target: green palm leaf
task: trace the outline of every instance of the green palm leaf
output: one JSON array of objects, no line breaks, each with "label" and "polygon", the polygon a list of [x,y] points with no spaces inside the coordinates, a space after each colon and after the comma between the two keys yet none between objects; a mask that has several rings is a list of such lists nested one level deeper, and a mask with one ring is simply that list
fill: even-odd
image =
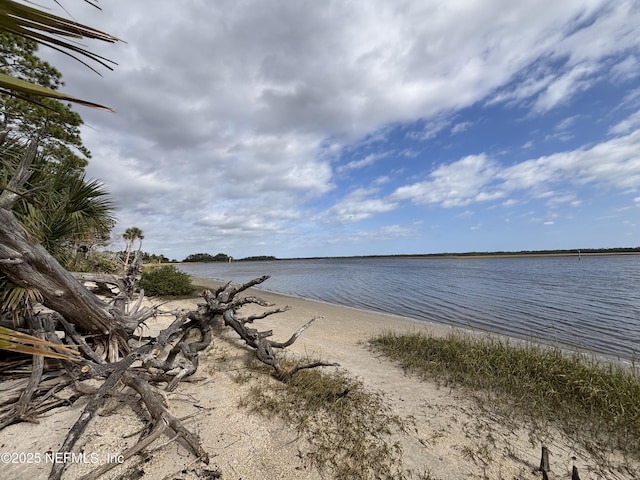
[{"label": "green palm leaf", "polygon": [[77,59],[73,53],[79,54],[110,68],[107,63],[115,63],[82,48],[77,44],[59,38],[66,37],[77,39],[86,38],[99,40],[111,43],[121,41],[119,38],[93,28],[59,16],[42,11],[27,5],[10,0],[0,0],[0,29],[31,39],[58,49]]},{"label": "green palm leaf", "polygon": [[67,101],[76,103],[90,107],[113,112],[113,109],[93,102],[82,100],[72,96],[50,89],[38,85],[24,80],[18,79],[0,72],[0,93],[18,96],[21,98],[28,95],[40,97],[48,97],[63,101]]},{"label": "green palm leaf", "polygon": [[[80,46],[75,40],[88,38],[112,43],[122,41],[114,36],[93,28],[59,16],[42,11],[27,5],[10,0],[0,0],[0,31],[5,31],[50,47],[72,57],[95,71],[87,61],[95,62],[110,69],[110,65],[115,63]],[[0,74],[0,93],[13,95],[21,97],[32,95],[40,97],[48,97],[76,103],[95,108],[112,111],[109,107],[83,100],[4,74]],[[91,2],[86,2],[94,6]]]}]

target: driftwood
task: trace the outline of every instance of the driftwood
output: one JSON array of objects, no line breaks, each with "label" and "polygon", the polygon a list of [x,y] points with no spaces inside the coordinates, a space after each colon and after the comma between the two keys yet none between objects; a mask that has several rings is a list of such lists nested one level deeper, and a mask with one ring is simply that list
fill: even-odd
[{"label": "driftwood", "polygon": [[[83,283],[91,291],[95,294],[107,296],[112,295],[115,293],[125,292],[125,281],[119,276],[114,274],[83,272],[71,272],[72,276],[77,280]],[[95,286],[91,286],[87,284],[95,284]]]},{"label": "driftwood", "polygon": [[[256,321],[285,311],[290,307],[277,308],[256,296],[239,296],[245,290],[266,280],[269,276],[264,276],[242,285],[227,284],[214,292],[205,289],[201,294],[204,300],[196,310],[171,312],[176,319],[156,336],[143,338],[130,335],[126,338],[128,352],[124,358],[113,359],[107,355],[105,345],[111,339],[90,334],[58,312],[47,308],[36,308],[31,321],[32,331],[50,342],[77,346],[82,362],[52,361],[34,357],[30,371],[24,363],[25,374],[29,371],[29,377],[17,402],[15,396],[4,403],[0,394],[0,429],[12,423],[23,421],[37,421],[37,415],[49,409],[61,406],[60,401],[52,401],[52,393],[64,387],[75,386],[77,393],[71,401],[88,394],[90,399],[79,418],[70,430],[58,453],[72,452],[77,442],[108,396],[112,394],[119,383],[127,386],[142,400],[152,420],[148,434],[123,453],[121,459],[128,460],[168,433],[174,439],[181,438],[191,450],[196,460],[209,463],[209,454],[202,447],[199,437],[184,426],[181,420],[171,414],[156,393],[158,387],[171,392],[197,371],[199,353],[213,343],[213,324],[222,323],[232,328],[246,344],[254,350],[257,358],[274,369],[274,377],[286,383],[301,369],[338,365],[332,363],[318,362],[300,365],[288,370],[283,369],[275,352],[290,346],[317,318],[313,318],[284,341],[271,340],[272,330],[260,331],[250,326]],[[139,318],[148,318],[149,312],[157,313],[157,309],[139,309],[139,302],[127,310],[129,305],[126,301],[120,309],[121,318],[130,317],[123,325],[139,322]],[[241,306],[255,303],[266,308],[262,313],[243,317],[239,313]],[[117,464],[108,463],[87,474],[84,479],[95,479]],[[55,463],[50,473],[49,480],[61,479],[65,468],[65,463]],[[80,276],[80,280],[117,285],[114,279]],[[102,381],[100,388],[88,389],[81,383],[87,379],[98,379]],[[43,381],[43,372],[56,374],[54,383]],[[54,330],[65,332],[62,339]]]},{"label": "driftwood", "polygon": [[[144,322],[157,314],[159,305],[151,308],[140,308],[144,292],[140,292],[137,302],[132,304],[136,282],[141,270],[139,258],[135,259],[121,278],[103,275],[73,274],[64,269],[44,248],[29,237],[12,212],[13,205],[25,192],[21,191],[30,176],[30,165],[37,149],[32,141],[8,184],[0,193],[0,274],[19,287],[38,290],[42,305],[35,305],[27,316],[28,332],[51,343],[77,348],[79,354],[68,360],[53,360],[40,357],[15,357],[0,368],[0,374],[14,389],[0,389],[0,429],[17,422],[36,421],[39,414],[85,395],[91,396],[83,412],[69,432],[59,453],[71,452],[107,396],[112,395],[117,385],[124,384],[141,399],[153,421],[151,433],[123,454],[123,458],[128,458],[141,451],[167,431],[184,440],[198,460],[208,464],[210,455],[203,450],[199,437],[187,429],[181,420],[172,415],[156,396],[155,389],[162,385],[170,392],[197,371],[199,353],[212,343],[212,324],[222,322],[231,327],[247,345],[254,349],[258,359],[272,367],[277,379],[287,382],[298,370],[334,364],[320,362],[298,366],[285,372],[274,351],[291,345],[317,319],[312,319],[284,342],[271,341],[272,331],[260,331],[249,326],[255,321],[285,310],[289,307],[271,309],[257,315],[240,317],[238,312],[243,305],[256,304],[267,307],[272,305],[255,296],[239,297],[240,293],[266,280],[266,275],[242,285],[227,284],[214,292],[207,290],[201,294],[205,301],[195,311],[173,312],[175,320],[155,338],[143,338],[134,334]],[[66,464],[55,462],[49,480],[61,479]],[[71,385],[77,392],[68,400],[57,398],[55,393]],[[87,378],[102,381],[100,388],[87,389],[82,384]],[[91,282],[103,296],[99,297],[84,286],[83,282]],[[90,473],[86,478],[96,478],[106,470],[106,466]]]}]

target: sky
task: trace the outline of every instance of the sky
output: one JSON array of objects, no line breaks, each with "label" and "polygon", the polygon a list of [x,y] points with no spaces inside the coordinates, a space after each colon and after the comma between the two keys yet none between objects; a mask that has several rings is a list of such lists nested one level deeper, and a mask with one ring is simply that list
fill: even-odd
[{"label": "sky", "polygon": [[87,176],[101,180],[117,204],[113,249],[124,249],[123,231],[134,225],[144,231],[142,250],[180,260],[192,253],[224,253],[239,258],[256,255],[293,257],[627,247],[640,245],[640,1],[608,0],[307,0],[233,0],[205,1],[109,0],[99,11],[82,2],[62,2],[68,13],[56,11],[122,38],[126,43],[85,45],[117,63],[113,71],[98,67],[102,77],[65,56],[42,49],[43,56],[63,73],[66,93],[113,107],[115,114],[76,106],[86,122],[81,134],[92,155]]}]

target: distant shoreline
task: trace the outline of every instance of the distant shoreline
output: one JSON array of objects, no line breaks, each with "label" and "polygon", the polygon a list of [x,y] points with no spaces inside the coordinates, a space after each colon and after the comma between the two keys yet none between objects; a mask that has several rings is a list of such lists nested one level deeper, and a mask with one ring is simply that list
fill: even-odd
[{"label": "distant shoreline", "polygon": [[606,252],[584,253],[575,252],[557,253],[506,253],[470,254],[451,254],[415,255],[401,256],[404,258],[452,258],[458,259],[471,258],[512,258],[535,257],[568,257],[605,256],[628,255],[640,255],[640,251],[636,251],[634,252]]},{"label": "distant shoreline", "polygon": [[[473,252],[449,253],[405,254],[358,255],[348,256],[321,256],[280,258],[263,256],[234,259],[232,263],[261,261],[265,262],[295,260],[319,260],[382,259],[472,259],[499,258],[553,257],[581,257],[631,255],[640,255],[640,247],[623,247],[625,248],[597,249],[552,250],[509,252]],[[147,266],[160,266],[188,264],[228,263],[224,261],[200,261],[196,262],[174,261],[172,262],[146,263]]]}]

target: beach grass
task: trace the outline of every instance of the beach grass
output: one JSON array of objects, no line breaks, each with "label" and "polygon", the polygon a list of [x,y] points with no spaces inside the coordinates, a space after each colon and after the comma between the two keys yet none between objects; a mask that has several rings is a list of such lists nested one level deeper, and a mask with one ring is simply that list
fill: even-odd
[{"label": "beach grass", "polygon": [[[416,478],[412,472],[402,472],[402,450],[398,442],[393,440],[394,434],[405,431],[407,421],[392,413],[382,394],[365,389],[362,383],[342,370],[309,369],[297,372],[288,383],[283,383],[263,375],[258,376],[259,381],[251,386],[250,392],[244,399],[241,406],[261,415],[278,417],[293,427],[306,440],[307,446],[301,457],[335,480],[360,479],[395,479]],[[266,368],[252,359],[248,363],[247,371],[258,371]],[[244,381],[244,376],[239,376],[239,381]]]},{"label": "beach grass", "polygon": [[423,334],[398,334],[388,332],[371,339],[369,343],[374,350],[398,362],[408,372],[451,385],[457,385],[496,401],[488,404],[502,406],[502,413],[508,411],[512,419],[520,419],[540,425],[554,425],[564,434],[575,440],[592,454],[601,454],[605,451],[617,452],[637,458],[640,454],[640,376],[634,367],[629,368],[619,364],[598,362],[594,357],[584,354],[567,353],[558,348],[497,338],[459,333],[453,333],[443,337],[436,337]]}]

